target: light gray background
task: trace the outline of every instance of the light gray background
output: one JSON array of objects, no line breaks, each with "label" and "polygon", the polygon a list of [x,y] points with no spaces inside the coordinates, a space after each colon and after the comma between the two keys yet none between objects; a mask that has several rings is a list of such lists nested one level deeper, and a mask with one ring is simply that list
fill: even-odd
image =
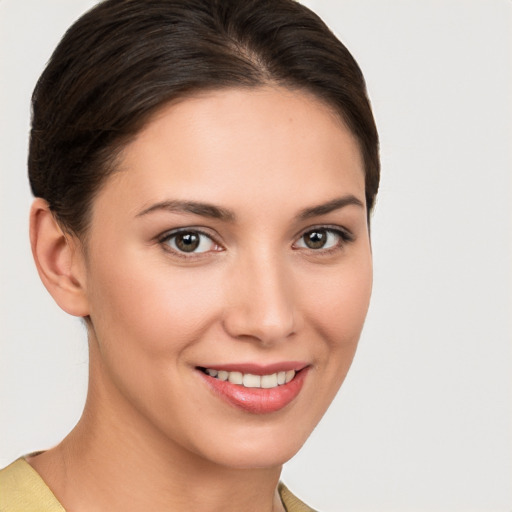
[{"label": "light gray background", "polygon": [[[305,2],[319,13],[349,47],[365,72],[382,140],[383,183],[373,222],[375,281],[373,301],[354,365],[335,403],[300,454],[285,469],[283,478],[301,498],[323,511],[512,511],[512,480],[511,227],[512,109],[512,2],[508,0],[313,0]],[[95,2],[88,0],[0,0],[0,467],[26,452],[47,448],[59,441],[74,425],[80,414],[86,391],[87,350],[84,330],[78,320],[66,316],[55,306],[40,283],[31,260],[27,232],[27,215],[31,200],[26,175],[26,151],[29,122],[29,98],[36,79],[63,32],[78,15]]]}]

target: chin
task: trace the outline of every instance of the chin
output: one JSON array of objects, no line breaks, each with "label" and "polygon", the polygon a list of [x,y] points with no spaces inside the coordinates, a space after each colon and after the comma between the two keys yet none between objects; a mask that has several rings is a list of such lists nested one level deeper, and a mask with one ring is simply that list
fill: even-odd
[{"label": "chin", "polygon": [[274,425],[266,425],[262,428],[235,429],[230,432],[224,432],[221,438],[213,439],[211,443],[201,449],[195,451],[215,464],[226,467],[240,469],[258,469],[279,467],[291,459],[301,448],[309,436],[314,427],[296,423],[292,426]]},{"label": "chin", "polygon": [[279,467],[291,459],[299,450],[303,443],[298,446],[265,446],[264,448],[258,447],[237,446],[231,453],[215,454],[215,462],[222,466],[237,469],[265,469]]}]

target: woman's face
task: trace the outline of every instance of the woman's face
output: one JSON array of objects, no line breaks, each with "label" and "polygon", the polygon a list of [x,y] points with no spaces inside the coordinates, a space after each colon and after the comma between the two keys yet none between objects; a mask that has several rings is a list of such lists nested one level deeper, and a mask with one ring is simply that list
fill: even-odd
[{"label": "woman's face", "polygon": [[325,105],[306,93],[271,87],[206,92],[162,109],[124,150],[119,172],[110,177],[95,200],[85,263],[86,292],[91,322],[91,408],[107,402],[121,428],[143,430],[185,454],[191,452],[208,461],[232,467],[264,467],[282,464],[299,449],[328,407],[344,379],[353,358],[368,307],[372,281],[372,264],[366,212],[363,164],[355,138]]}]

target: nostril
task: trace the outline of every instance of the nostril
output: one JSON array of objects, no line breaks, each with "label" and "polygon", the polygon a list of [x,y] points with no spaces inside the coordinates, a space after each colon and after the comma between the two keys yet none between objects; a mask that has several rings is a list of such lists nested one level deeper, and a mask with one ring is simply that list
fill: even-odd
[{"label": "nostril", "polygon": [[229,335],[241,341],[256,341],[263,344],[271,344],[278,343],[287,339],[296,334],[296,323],[293,317],[277,319],[273,319],[273,321],[267,321],[258,318],[257,316],[245,315],[238,313],[236,315],[233,313],[228,317],[224,319],[224,327]]}]

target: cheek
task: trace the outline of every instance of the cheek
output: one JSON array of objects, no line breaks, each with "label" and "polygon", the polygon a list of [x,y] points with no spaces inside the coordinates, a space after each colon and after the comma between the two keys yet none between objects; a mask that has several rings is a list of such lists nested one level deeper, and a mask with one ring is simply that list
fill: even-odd
[{"label": "cheek", "polygon": [[304,309],[309,312],[309,322],[320,336],[322,340],[323,355],[326,359],[325,366],[332,368],[334,373],[339,374],[341,380],[347,372],[355,352],[368,310],[372,287],[372,265],[370,252],[359,254],[346,264],[337,269],[333,269],[329,278],[322,279],[322,286],[312,287],[308,295],[308,306]]},{"label": "cheek", "polygon": [[372,286],[372,273],[371,262],[361,262],[355,268],[351,267],[334,274],[314,296],[315,307],[318,319],[323,319],[323,324],[326,330],[333,333],[337,332],[344,338],[358,337],[365,319],[369,304]]},{"label": "cheek", "polygon": [[179,350],[199,339],[215,315],[213,305],[220,303],[218,289],[214,282],[215,273],[206,275],[197,268],[195,272],[188,269],[173,268],[160,261],[156,262],[138,256],[114,265],[107,261],[96,265],[90,293],[91,316],[99,342],[116,343],[123,339],[123,350],[133,350],[145,352],[147,356],[161,357],[167,352]]},{"label": "cheek", "polygon": [[[166,264],[145,259],[144,264],[139,263],[142,257],[117,262],[116,266],[108,262],[96,265],[92,282],[91,301],[93,308],[91,316],[95,336],[90,340],[99,349],[91,351],[91,367],[95,377],[95,385],[103,386],[111,396],[117,396],[118,390],[145,418],[150,418],[165,431],[173,430],[162,411],[168,411],[170,407],[186,415],[185,410],[194,404],[193,396],[185,408],[180,408],[183,394],[190,383],[190,373],[191,355],[218,314],[213,305],[221,303],[216,297],[215,274],[208,277],[185,269],[181,271]],[[177,416],[174,420],[177,425],[180,421]]]}]

